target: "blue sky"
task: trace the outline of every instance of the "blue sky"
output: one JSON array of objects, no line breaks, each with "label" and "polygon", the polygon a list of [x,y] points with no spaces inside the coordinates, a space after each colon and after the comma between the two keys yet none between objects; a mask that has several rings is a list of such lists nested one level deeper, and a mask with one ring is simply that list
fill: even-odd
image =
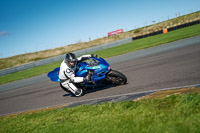
[{"label": "blue sky", "polygon": [[148,25],[152,24],[152,20],[157,22],[169,19],[176,17],[176,13],[180,12],[180,16],[186,14],[200,10],[200,0],[0,0],[0,58],[3,58],[20,54],[39,51],[63,46],[79,42],[80,41],[87,41],[102,37],[107,36],[108,32],[123,28],[126,31],[134,29],[137,27],[142,27],[147,24]]}]

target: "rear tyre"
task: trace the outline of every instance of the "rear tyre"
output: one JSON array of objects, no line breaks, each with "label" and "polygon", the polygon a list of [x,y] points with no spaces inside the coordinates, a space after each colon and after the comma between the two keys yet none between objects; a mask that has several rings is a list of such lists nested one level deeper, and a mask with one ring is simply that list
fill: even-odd
[{"label": "rear tyre", "polygon": [[127,77],[123,74],[120,72],[113,70],[112,70],[108,73],[107,78],[107,80],[112,82],[113,84],[118,85],[123,85],[127,83]]}]

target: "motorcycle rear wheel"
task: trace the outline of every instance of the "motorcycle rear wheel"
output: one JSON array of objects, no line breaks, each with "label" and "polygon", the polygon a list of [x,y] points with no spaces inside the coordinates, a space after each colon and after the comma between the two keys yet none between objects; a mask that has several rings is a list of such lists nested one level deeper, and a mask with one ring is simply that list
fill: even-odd
[{"label": "motorcycle rear wheel", "polygon": [[113,83],[113,84],[118,85],[123,85],[127,83],[127,77],[123,74],[120,72],[113,70],[112,70],[108,73],[107,78],[107,79]]}]

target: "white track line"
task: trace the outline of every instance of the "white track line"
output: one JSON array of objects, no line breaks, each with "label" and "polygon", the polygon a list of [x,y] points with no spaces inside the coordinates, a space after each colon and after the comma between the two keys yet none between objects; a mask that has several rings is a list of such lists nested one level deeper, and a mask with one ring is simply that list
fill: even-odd
[{"label": "white track line", "polygon": [[59,106],[63,107],[67,106],[66,107],[72,104],[84,102],[97,100],[104,99],[112,98],[117,97],[123,96],[134,95],[144,93],[148,93],[152,92],[152,93],[154,92],[168,90],[176,89],[185,88],[196,87],[200,87],[200,84],[197,84],[193,85],[189,85],[177,87],[166,88],[160,89],[155,89],[146,91],[136,92],[123,94],[110,96],[98,98],[90,99],[79,101],[69,103],[65,103],[53,105],[44,107],[38,108],[27,110],[15,112],[1,115],[0,116],[2,116],[16,114],[26,112],[33,110],[33,111],[37,110],[41,110],[42,109],[54,107]]},{"label": "white track line", "polygon": [[68,103],[68,105],[81,102],[85,102],[90,101],[103,99],[112,98],[122,96],[134,95],[144,93],[154,92],[159,91],[168,90],[175,89],[186,88],[195,87],[199,86],[200,88],[200,84],[197,84],[193,85],[189,85],[177,87],[166,88],[160,89],[155,89],[146,91],[136,92],[123,94],[110,96],[98,98],[90,99],[79,101]]}]

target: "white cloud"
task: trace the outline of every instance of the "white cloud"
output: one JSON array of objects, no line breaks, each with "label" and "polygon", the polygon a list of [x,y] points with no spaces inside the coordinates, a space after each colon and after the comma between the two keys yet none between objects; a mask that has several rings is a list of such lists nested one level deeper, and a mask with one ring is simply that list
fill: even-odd
[{"label": "white cloud", "polygon": [[6,31],[2,31],[4,32],[0,32],[0,37],[3,36],[9,35],[8,34],[8,32]]}]

